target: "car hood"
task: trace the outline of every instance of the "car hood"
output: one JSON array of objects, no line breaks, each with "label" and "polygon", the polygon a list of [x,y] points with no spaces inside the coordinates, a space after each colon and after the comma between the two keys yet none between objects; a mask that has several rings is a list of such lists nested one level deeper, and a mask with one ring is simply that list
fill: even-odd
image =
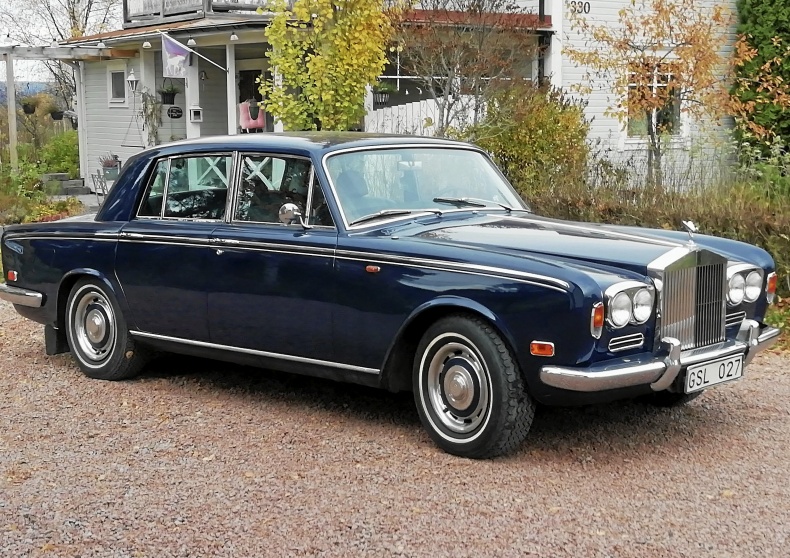
[{"label": "car hood", "polygon": [[413,238],[425,242],[479,249],[513,256],[538,256],[544,260],[548,257],[558,262],[563,261],[588,262],[596,267],[603,265],[645,274],[649,263],[673,248],[684,244],[679,239],[661,238],[661,231],[554,220],[531,215],[488,216],[478,219],[447,223],[416,233]]}]

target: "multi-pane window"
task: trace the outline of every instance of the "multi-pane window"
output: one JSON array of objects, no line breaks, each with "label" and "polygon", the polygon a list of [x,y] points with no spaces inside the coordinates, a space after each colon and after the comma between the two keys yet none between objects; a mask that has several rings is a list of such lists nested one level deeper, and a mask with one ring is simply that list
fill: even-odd
[{"label": "multi-pane window", "polygon": [[230,174],[232,167],[232,156],[227,154],[169,158],[158,162],[138,214],[144,217],[159,217],[185,219],[224,219]]},{"label": "multi-pane window", "polygon": [[637,67],[630,73],[628,93],[628,107],[627,136],[632,137],[648,137],[650,124],[657,135],[678,135],[681,131],[681,107],[680,92],[675,82],[671,64],[666,64],[653,64]]}]

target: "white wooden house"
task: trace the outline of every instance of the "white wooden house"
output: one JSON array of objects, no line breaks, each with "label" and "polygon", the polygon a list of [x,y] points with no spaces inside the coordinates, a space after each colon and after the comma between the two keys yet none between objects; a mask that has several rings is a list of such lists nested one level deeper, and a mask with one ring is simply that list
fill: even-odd
[{"label": "white wooden house", "polygon": [[[97,171],[100,157],[111,152],[124,160],[146,146],[176,139],[281,129],[278,123],[261,112],[256,119],[244,101],[260,99],[254,79],[270,70],[266,56],[267,45],[264,31],[273,15],[256,13],[260,0],[123,0],[124,29],[67,41],[56,47],[36,47],[39,55],[73,60],[77,86],[81,168],[84,178]],[[584,70],[575,66],[562,52],[565,44],[581,45],[584,39],[570,27],[569,10],[582,10],[588,19],[596,22],[617,21],[617,12],[631,0],[590,0],[567,2],[560,0],[519,0],[520,4],[534,15],[534,35],[544,54],[533,62],[533,79],[548,79],[554,86],[568,90],[582,79]],[[645,139],[629,132],[629,127],[604,113],[614,100],[604,85],[587,97],[586,115],[592,121],[590,139],[609,152],[625,154],[644,151]],[[424,125],[435,109],[432,101],[423,97],[415,101],[403,97],[393,106],[375,107],[369,94],[365,130],[432,134],[432,127]],[[192,55],[184,78],[163,78],[162,51],[163,32],[200,55]],[[154,137],[143,113],[143,93],[154,94],[165,85],[174,85],[180,90],[172,104],[162,107],[162,121]],[[683,121],[678,125],[673,143],[680,150],[688,149],[696,129],[694,123]],[[27,51],[19,47],[0,47],[0,53],[24,58]],[[129,81],[136,83],[136,91],[130,91]]]}]

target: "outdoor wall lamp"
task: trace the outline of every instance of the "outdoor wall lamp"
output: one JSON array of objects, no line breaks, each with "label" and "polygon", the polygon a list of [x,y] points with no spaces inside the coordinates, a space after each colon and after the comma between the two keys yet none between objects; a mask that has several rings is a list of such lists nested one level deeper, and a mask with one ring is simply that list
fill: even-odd
[{"label": "outdoor wall lamp", "polygon": [[127,78],[127,83],[130,91],[134,94],[136,91],[139,80],[134,74],[134,70],[131,69]]}]

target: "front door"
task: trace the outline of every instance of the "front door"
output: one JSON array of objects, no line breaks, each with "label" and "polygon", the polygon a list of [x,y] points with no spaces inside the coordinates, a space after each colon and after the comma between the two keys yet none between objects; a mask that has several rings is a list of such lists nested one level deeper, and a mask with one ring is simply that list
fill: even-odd
[{"label": "front door", "polygon": [[[242,154],[240,180],[231,222],[217,227],[212,234],[212,248],[208,269],[213,279],[208,302],[211,341],[216,344],[266,352],[278,357],[332,361],[334,357],[331,332],[335,282],[333,268],[337,231],[326,209],[322,192],[314,180],[310,160],[293,156],[257,154]],[[279,210],[286,203],[296,204],[312,228],[306,230],[297,224],[286,225],[280,221]]]}]

